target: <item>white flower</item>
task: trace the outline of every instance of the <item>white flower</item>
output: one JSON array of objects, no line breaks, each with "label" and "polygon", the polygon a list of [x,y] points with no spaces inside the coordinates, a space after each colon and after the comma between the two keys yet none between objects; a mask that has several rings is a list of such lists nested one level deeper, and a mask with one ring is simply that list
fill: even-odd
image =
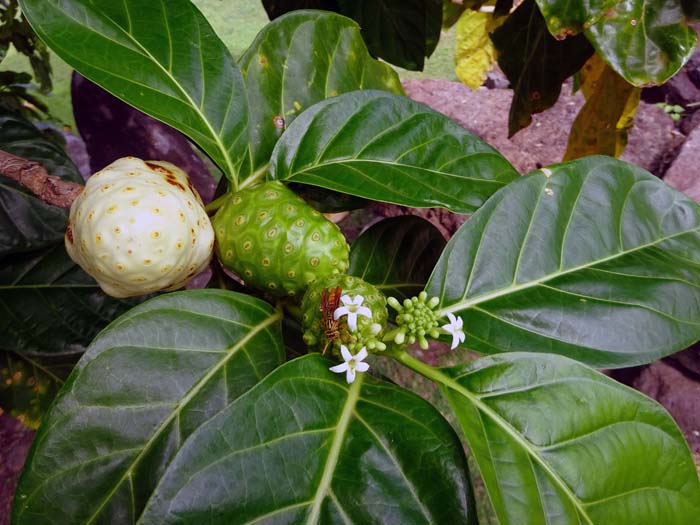
[{"label": "white flower", "polygon": [[462,328],[463,326],[463,321],[461,317],[456,317],[451,313],[447,313],[450,323],[440,327],[448,333],[452,335],[452,340],[451,349],[455,349],[460,342],[464,342],[466,338],[465,334]]},{"label": "white flower", "polygon": [[348,295],[344,295],[339,299],[343,304],[343,306],[336,308],[334,312],[334,319],[337,320],[344,315],[348,315],[347,323],[351,332],[355,331],[357,327],[357,316],[360,315],[371,318],[372,313],[369,307],[361,306],[364,300],[363,295],[356,295],[354,298]]},{"label": "white flower", "polygon": [[339,373],[346,372],[346,380],[348,384],[352,383],[354,381],[356,372],[365,372],[369,369],[369,365],[362,361],[367,357],[368,353],[365,347],[362,347],[360,351],[355,355],[352,355],[345,345],[341,345],[341,352],[344,362],[338,365],[329,368],[329,370],[335,373]]}]

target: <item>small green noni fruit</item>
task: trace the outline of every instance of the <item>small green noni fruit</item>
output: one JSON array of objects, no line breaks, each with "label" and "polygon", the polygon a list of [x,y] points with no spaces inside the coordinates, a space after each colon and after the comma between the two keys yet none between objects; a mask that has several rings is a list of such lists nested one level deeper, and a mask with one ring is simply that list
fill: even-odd
[{"label": "small green noni fruit", "polygon": [[66,249],[71,258],[96,280],[106,294],[116,297],[126,297],[179,288],[208,265],[213,250],[214,232],[199,196],[190,183],[186,173],[170,163],[161,161],[145,161],[131,156],[117,160],[90,177],[83,191],[72,204],[65,239]]},{"label": "small green noni fruit", "polygon": [[213,220],[217,243],[218,256],[224,265],[242,278],[247,285],[267,292],[275,296],[290,296],[302,294],[310,283],[327,275],[344,272],[348,269],[349,247],[339,228],[310,206],[301,198],[279,181],[271,181],[231,194],[216,214]]},{"label": "small green noni fruit", "polygon": [[325,352],[329,349],[336,356],[340,356],[340,346],[344,345],[354,354],[364,346],[370,353],[384,350],[386,347],[382,340],[388,317],[386,296],[373,285],[356,276],[344,275],[332,275],[316,281],[310,285],[302,301],[302,327],[304,340],[311,350]]}]

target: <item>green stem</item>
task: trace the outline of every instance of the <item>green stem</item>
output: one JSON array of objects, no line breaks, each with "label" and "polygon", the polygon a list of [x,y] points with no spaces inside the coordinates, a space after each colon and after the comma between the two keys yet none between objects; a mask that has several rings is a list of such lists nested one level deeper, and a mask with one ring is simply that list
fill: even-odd
[{"label": "green stem", "polygon": [[224,203],[229,196],[229,193],[227,192],[215,199],[205,206],[205,211],[210,215],[214,214]]},{"label": "green stem", "polygon": [[411,356],[405,351],[402,350],[393,352],[389,355],[393,358],[416,372],[433,381],[441,385],[448,387],[453,387],[454,380],[451,379],[438,369],[431,366]]},{"label": "green stem", "polygon": [[263,180],[268,168],[268,164],[264,164],[249,177],[239,184],[238,191],[250,186],[257,184],[262,178]]}]

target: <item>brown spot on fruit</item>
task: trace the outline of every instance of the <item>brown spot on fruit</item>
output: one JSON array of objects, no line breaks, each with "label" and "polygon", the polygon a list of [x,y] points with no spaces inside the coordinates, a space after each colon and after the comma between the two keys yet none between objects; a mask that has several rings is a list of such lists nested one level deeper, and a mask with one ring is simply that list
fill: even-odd
[{"label": "brown spot on fruit", "polygon": [[69,219],[66,232],[66,239],[70,242],[68,243],[73,244],[74,243],[73,234],[70,221]]}]

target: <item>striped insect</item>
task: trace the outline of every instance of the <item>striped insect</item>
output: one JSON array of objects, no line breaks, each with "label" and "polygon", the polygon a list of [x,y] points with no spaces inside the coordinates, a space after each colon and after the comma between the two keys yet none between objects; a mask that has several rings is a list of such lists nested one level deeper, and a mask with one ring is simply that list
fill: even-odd
[{"label": "striped insect", "polygon": [[324,355],[331,342],[340,338],[339,327],[339,321],[334,319],[334,311],[338,308],[342,291],[341,287],[337,287],[330,289],[326,288],[321,291],[321,300],[320,309],[322,313],[322,321],[324,333],[326,340],[322,353]]}]

